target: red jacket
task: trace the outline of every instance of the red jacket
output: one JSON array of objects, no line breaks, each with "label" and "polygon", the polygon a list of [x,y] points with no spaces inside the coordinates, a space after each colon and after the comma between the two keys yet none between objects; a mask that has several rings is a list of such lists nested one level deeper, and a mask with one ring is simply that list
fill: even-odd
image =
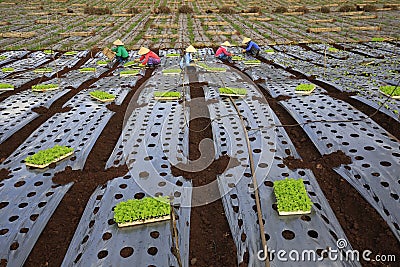
[{"label": "red jacket", "polygon": [[232,54],[228,52],[226,48],[222,46],[220,46],[216,52],[215,55],[215,57],[217,57],[222,54],[225,54],[227,56],[231,56]]},{"label": "red jacket", "polygon": [[141,56],[139,60],[141,61],[143,65],[146,65],[150,57],[151,58],[152,58],[160,60],[160,57],[156,54],[153,52],[151,51],[146,54]]}]

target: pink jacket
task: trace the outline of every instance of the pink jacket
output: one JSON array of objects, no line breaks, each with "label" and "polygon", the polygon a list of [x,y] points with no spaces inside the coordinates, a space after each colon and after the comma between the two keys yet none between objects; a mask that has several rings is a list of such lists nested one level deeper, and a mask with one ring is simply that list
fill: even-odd
[{"label": "pink jacket", "polygon": [[228,52],[226,48],[222,46],[220,46],[217,51],[216,50],[215,57],[221,56],[219,55],[224,54],[227,56],[231,56],[232,54]]}]

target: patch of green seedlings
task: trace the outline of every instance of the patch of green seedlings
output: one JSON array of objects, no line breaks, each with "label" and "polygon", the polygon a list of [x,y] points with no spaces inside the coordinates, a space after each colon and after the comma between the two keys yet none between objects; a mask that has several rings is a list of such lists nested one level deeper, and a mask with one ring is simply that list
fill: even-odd
[{"label": "patch of green seedlings", "polygon": [[120,72],[120,76],[133,76],[139,74],[139,70],[135,69],[131,70],[124,70]]},{"label": "patch of green seedlings", "polygon": [[10,67],[5,67],[0,70],[3,72],[13,72],[14,70],[14,68]]},{"label": "patch of green seedlings", "polygon": [[107,60],[100,60],[96,62],[97,65],[101,66],[105,66],[111,61]]},{"label": "patch of green seedlings", "polygon": [[168,197],[154,197],[156,198],[149,197],[145,197],[141,199],[132,199],[122,202],[118,203],[115,207],[114,212],[114,221],[119,224],[133,222],[141,220],[145,220],[162,217],[166,216],[170,214],[170,206]]},{"label": "patch of green seedlings", "polygon": [[381,42],[385,41],[385,38],[383,37],[374,37],[370,40],[373,42]]},{"label": "patch of green seedlings", "polygon": [[163,72],[161,73],[166,74],[179,74],[181,73],[181,69],[165,69],[161,71]]},{"label": "patch of green seedlings", "polygon": [[96,70],[96,68],[94,67],[87,67],[83,68],[80,68],[79,71],[82,72],[95,72]]},{"label": "patch of green seedlings", "polygon": [[226,87],[222,87],[220,88],[219,89],[219,93],[222,95],[232,95],[245,96],[247,94],[247,90],[243,88],[238,88]]},{"label": "patch of green seedlings", "polygon": [[7,83],[0,83],[0,90],[10,89],[14,89],[14,85]]},{"label": "patch of green seedlings", "polygon": [[47,49],[48,50],[44,50],[43,53],[49,55],[53,54],[55,52],[53,50]]},{"label": "patch of green seedlings", "polygon": [[53,72],[52,68],[37,68],[39,69],[35,69],[34,72],[37,73],[49,73]]},{"label": "patch of green seedlings", "polygon": [[235,61],[240,61],[245,59],[241,56],[234,55],[236,56],[232,56],[232,60]]},{"label": "patch of green seedlings", "polygon": [[274,49],[267,49],[263,52],[270,54],[274,53],[275,52]]},{"label": "patch of green seedlings", "polygon": [[37,91],[42,91],[58,89],[59,87],[59,85],[57,84],[38,84],[36,85],[32,85],[32,90]]},{"label": "patch of green seedlings", "polygon": [[396,96],[400,96],[400,87],[393,86],[389,85],[385,85],[387,86],[382,86],[378,89],[387,95]]},{"label": "patch of green seedlings", "polygon": [[91,96],[98,99],[103,100],[111,100],[115,99],[115,96],[114,95],[107,92],[97,90],[89,93],[90,95]]},{"label": "patch of green seedlings", "polygon": [[31,156],[29,156],[25,159],[25,163],[26,163],[34,165],[43,165],[51,163],[64,156],[74,151],[74,149],[66,146],[64,146],[57,145],[53,147],[48,149],[38,151],[38,152]]},{"label": "patch of green seedlings", "polygon": [[68,51],[63,54],[67,56],[72,56],[77,55],[78,52],[76,51]]},{"label": "patch of green seedlings", "polygon": [[329,47],[328,50],[330,52],[336,53],[339,52],[339,49],[333,47]]},{"label": "patch of green seedlings", "polygon": [[4,60],[8,58],[7,56],[3,55],[1,55],[0,58],[0,60]]},{"label": "patch of green seedlings", "polygon": [[181,97],[181,93],[179,92],[172,92],[168,91],[166,92],[156,91],[158,92],[154,92],[153,94],[155,98],[179,98]]},{"label": "patch of green seedlings", "polygon": [[295,90],[298,91],[311,91],[315,89],[315,85],[313,84],[300,84],[296,86]]},{"label": "patch of green seedlings", "polygon": [[307,193],[302,179],[296,180],[292,178],[285,178],[287,179],[276,181],[274,183],[274,191],[277,201],[278,211],[281,213],[304,212],[311,212],[312,203]]}]

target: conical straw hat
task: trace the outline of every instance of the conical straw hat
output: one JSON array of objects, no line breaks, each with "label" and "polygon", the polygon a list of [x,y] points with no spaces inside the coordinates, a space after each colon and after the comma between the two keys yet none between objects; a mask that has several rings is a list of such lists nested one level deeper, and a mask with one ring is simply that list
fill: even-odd
[{"label": "conical straw hat", "polygon": [[120,45],[124,45],[124,43],[119,39],[118,39],[114,41],[113,44],[114,45],[119,46]]},{"label": "conical straw hat", "polygon": [[224,46],[232,46],[229,41],[225,41],[225,42],[220,45]]},{"label": "conical straw hat", "polygon": [[242,44],[245,44],[249,42],[250,40],[251,42],[251,39],[247,37],[245,37],[242,42]]},{"label": "conical straw hat", "polygon": [[142,46],[138,52],[139,55],[144,55],[148,53],[149,52],[151,51],[147,48],[143,47]]},{"label": "conical straw hat", "polygon": [[198,51],[191,45],[190,45],[186,48],[186,52],[196,53],[194,52]]}]

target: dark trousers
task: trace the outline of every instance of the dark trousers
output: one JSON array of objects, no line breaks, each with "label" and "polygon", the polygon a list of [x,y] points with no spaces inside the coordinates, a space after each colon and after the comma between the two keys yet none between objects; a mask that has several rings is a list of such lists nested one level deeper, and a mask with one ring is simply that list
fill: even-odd
[{"label": "dark trousers", "polygon": [[257,57],[260,51],[261,50],[253,47],[250,49],[251,50],[246,52],[247,54],[252,56]]}]

